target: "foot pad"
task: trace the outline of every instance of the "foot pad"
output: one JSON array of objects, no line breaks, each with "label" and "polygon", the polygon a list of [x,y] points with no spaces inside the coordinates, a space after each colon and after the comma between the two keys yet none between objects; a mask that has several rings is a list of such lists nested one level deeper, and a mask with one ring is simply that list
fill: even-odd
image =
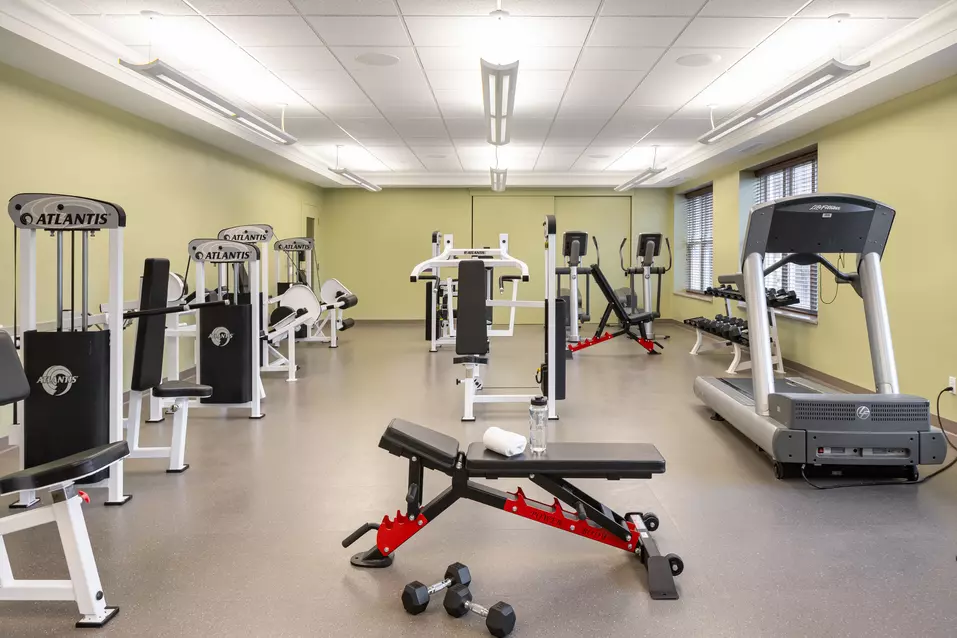
[{"label": "foot pad", "polygon": [[106,615],[103,620],[97,621],[82,620],[77,622],[75,626],[77,628],[101,628],[107,624],[119,613],[119,607],[108,607],[105,609]]},{"label": "foot pad", "polygon": [[176,469],[168,469],[167,468],[166,473],[175,474],[180,474],[185,472],[190,468],[189,464],[184,464],[182,468]]}]

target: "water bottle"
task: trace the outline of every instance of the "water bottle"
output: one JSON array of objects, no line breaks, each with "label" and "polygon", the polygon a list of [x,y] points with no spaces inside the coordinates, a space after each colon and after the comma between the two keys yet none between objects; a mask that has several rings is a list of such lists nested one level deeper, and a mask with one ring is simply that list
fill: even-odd
[{"label": "water bottle", "polygon": [[547,399],[542,396],[537,396],[531,400],[529,411],[529,446],[532,454],[542,454],[546,451],[547,425],[548,416],[547,411]]}]

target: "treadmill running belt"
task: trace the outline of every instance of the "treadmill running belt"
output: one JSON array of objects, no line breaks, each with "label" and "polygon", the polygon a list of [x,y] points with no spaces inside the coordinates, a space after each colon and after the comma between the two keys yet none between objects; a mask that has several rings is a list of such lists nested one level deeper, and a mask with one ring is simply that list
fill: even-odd
[{"label": "treadmill running belt", "polygon": [[[775,378],[775,393],[794,393],[819,394],[819,392],[813,389],[787,378],[783,379]],[[720,381],[724,382],[753,400],[753,378],[721,378]]]}]

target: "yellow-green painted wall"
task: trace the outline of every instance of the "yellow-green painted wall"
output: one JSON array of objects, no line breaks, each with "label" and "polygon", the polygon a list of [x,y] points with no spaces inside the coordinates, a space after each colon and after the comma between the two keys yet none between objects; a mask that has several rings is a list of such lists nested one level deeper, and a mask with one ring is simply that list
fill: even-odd
[{"label": "yellow-green painted wall", "polygon": [[[0,140],[4,159],[0,173],[0,202],[20,192],[48,192],[80,195],[114,202],[123,206],[127,214],[124,259],[125,299],[135,299],[145,257],[167,257],[173,271],[182,273],[186,263],[186,245],[191,238],[214,235],[219,229],[237,224],[263,222],[273,224],[279,237],[301,234],[305,229],[305,215],[321,216],[322,201],[320,188],[271,173],[248,162],[160,126],[0,64]],[[55,241],[38,233],[38,322],[55,320]],[[9,326],[13,319],[13,225],[4,213],[3,247],[0,252],[0,324]],[[104,233],[91,241],[90,308],[97,309],[108,298],[107,239]],[[127,330],[125,351],[127,383],[132,355],[133,330]],[[183,367],[192,366],[191,349],[184,348]],[[0,425],[9,422],[9,418],[0,418]]]},{"label": "yellow-green painted wall", "polygon": [[[800,139],[722,169],[675,189],[676,194],[710,181],[714,184],[714,276],[740,271],[740,206],[739,193],[740,171],[815,143],[819,153],[819,191],[858,194],[880,200],[898,211],[882,264],[901,390],[933,398],[951,375],[957,375],[957,343],[952,337],[957,298],[948,292],[953,290],[953,259],[957,228],[952,184],[957,174],[957,78],[951,78],[819,130]],[[834,304],[820,304],[818,325],[782,319],[778,328],[785,357],[854,384],[873,388],[873,378],[861,301],[851,289],[843,286]],[[671,294],[670,316],[678,319],[701,315],[712,316],[723,309],[718,303]],[[829,301],[836,288],[832,277],[822,275],[823,298]],[[676,222],[684,223],[679,210]]]},{"label": "yellow-green painted wall", "polygon": [[[324,190],[324,205],[320,220],[318,252],[322,277],[337,277],[361,299],[350,315],[360,319],[397,320],[422,319],[425,313],[423,283],[411,284],[408,276],[414,266],[431,256],[431,232],[437,230],[454,235],[454,247],[497,246],[499,233],[508,233],[510,254],[528,263],[532,281],[519,287],[520,299],[541,298],[543,265],[542,222],[546,214],[556,214],[559,235],[566,230],[584,230],[599,236],[603,269],[614,286],[625,285],[617,254],[620,238],[644,231],[669,233],[671,196],[665,189],[645,189],[621,196],[610,189],[510,189],[501,195],[484,189],[387,189],[377,194],[353,189]],[[541,322],[540,312],[521,308],[516,315],[519,323]],[[603,308],[597,288],[593,286],[593,314]],[[496,322],[507,318],[506,310],[497,309]],[[593,246],[589,245],[588,264],[594,259]],[[557,258],[561,264],[561,246]],[[662,306],[670,301],[664,296]]]}]

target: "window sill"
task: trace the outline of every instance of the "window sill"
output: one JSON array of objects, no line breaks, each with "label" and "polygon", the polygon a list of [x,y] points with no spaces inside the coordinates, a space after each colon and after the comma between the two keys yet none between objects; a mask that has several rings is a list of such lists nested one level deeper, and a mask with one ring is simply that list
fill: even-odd
[{"label": "window sill", "polygon": [[[819,325],[818,316],[802,313],[790,311],[785,308],[775,308],[773,311],[777,317],[812,325]],[[744,309],[748,308],[746,302],[738,302],[738,307]]]},{"label": "window sill", "polygon": [[706,295],[682,290],[683,291],[674,291],[674,295],[686,298],[709,303],[713,302],[714,297],[710,295]]}]

